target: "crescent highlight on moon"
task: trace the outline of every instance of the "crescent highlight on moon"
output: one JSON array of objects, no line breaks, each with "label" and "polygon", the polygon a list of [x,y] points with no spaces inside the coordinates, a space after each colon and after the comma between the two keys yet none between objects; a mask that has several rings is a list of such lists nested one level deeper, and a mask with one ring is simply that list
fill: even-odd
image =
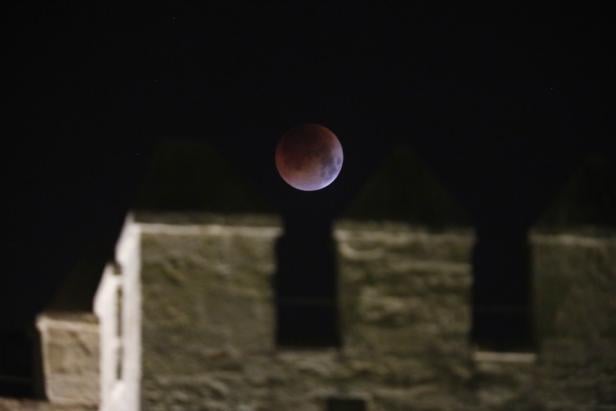
[{"label": "crescent highlight on moon", "polygon": [[282,179],[291,186],[301,191],[313,191],[322,189],[330,185],[340,173],[344,159],[342,146],[334,133],[327,128],[318,124],[304,124],[304,125],[291,129],[282,136],[276,148],[275,157],[275,164]]}]

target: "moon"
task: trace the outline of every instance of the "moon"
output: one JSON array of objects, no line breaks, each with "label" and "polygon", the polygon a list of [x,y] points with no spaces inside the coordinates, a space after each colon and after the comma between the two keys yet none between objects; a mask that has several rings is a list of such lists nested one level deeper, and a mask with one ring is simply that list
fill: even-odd
[{"label": "moon", "polygon": [[301,191],[315,191],[329,186],[337,177],[341,170],[343,162],[343,149],[336,135],[326,127],[316,124],[305,124],[288,131],[282,136],[276,148],[275,155],[275,164],[282,179],[291,186]]}]

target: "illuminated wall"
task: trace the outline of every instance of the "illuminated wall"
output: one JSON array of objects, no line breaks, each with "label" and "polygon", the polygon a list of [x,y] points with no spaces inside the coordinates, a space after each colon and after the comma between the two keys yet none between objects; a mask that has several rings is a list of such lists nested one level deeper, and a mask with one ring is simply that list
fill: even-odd
[{"label": "illuminated wall", "polygon": [[162,217],[143,225],[143,376],[142,403],[146,410],[194,409],[213,410],[444,410],[511,409],[528,410],[611,410],[616,401],[616,309],[613,298],[616,293],[616,240],[595,235],[532,235],[532,245],[538,349],[536,353],[496,353],[476,351],[469,343],[471,267],[468,260],[474,238],[467,232],[430,232],[398,224],[340,224],[336,230],[342,343],[341,347],[277,347],[275,343],[275,304],[271,282],[275,267],[273,245],[280,232],[276,221],[212,218],[178,224]]}]

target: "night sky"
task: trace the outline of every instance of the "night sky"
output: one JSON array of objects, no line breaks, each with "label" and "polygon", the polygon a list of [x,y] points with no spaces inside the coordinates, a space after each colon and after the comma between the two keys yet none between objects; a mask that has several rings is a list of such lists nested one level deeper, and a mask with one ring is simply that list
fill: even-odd
[{"label": "night sky", "polygon": [[[572,189],[579,199],[597,178],[605,184],[594,191],[608,191],[597,206],[585,204],[579,222],[614,226],[614,189],[609,186],[615,157],[613,102],[614,68],[611,19],[599,10],[550,11],[506,10],[474,24],[452,9],[436,17],[417,7],[370,6],[205,6],[199,8],[178,2],[166,9],[120,10],[87,5],[69,6],[48,2],[9,7],[4,66],[10,68],[4,79],[9,108],[4,124],[5,196],[10,211],[3,213],[9,263],[3,270],[1,322],[3,331],[19,329],[52,300],[57,285],[87,255],[94,267],[108,259],[126,211],[134,205],[156,207],[155,195],[138,193],[163,142],[186,141],[214,148],[221,161],[259,197],[237,212],[264,211],[280,213],[294,230],[344,215],[370,177],[378,174],[382,182],[411,178],[416,163],[403,170],[379,171],[392,151],[408,146],[468,217],[451,218],[475,226],[479,232],[520,232],[531,226],[572,177],[581,181]],[[309,194],[290,189],[276,174],[272,154],[278,138],[290,127],[309,122],[324,124],[337,134],[345,150],[345,165],[339,179],[325,190]],[[366,207],[353,216],[388,218],[387,210],[396,210],[392,218],[404,216],[397,207]],[[206,193],[236,181],[221,173],[203,180],[219,183],[200,189]],[[588,155],[600,159],[598,169],[580,169]],[[180,176],[183,163],[167,160],[163,165]],[[178,198],[175,208],[190,209],[191,203]],[[195,170],[216,174],[210,166],[198,165]],[[224,212],[226,203],[213,201]]]}]

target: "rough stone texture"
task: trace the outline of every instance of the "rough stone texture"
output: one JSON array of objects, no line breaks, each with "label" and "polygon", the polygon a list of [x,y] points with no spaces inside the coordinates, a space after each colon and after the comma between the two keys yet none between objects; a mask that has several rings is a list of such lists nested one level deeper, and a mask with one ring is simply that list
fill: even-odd
[{"label": "rough stone texture", "polygon": [[473,239],[468,233],[431,233],[401,225],[341,225],[336,232],[339,260],[341,309],[344,344],[341,349],[305,350],[277,349],[274,345],[271,275],[274,271],[273,242],[280,231],[275,227],[241,225],[227,224],[171,225],[149,224],[142,225],[143,359],[142,405],[144,410],[324,411],[326,397],[335,396],[366,399],[369,411],[446,410],[616,410],[616,299],[616,241],[612,238],[547,235],[533,237],[537,321],[540,344],[538,355],[524,354],[475,353],[469,343],[471,267],[468,262]]},{"label": "rough stone texture", "polygon": [[534,392],[541,393],[548,409],[616,409],[616,237],[598,237],[563,235],[542,236],[538,235],[534,237],[534,250],[535,291],[537,328],[541,344],[539,362],[536,373]]},{"label": "rough stone texture", "polygon": [[21,400],[0,398],[0,411],[93,411],[98,410],[98,406],[90,405],[92,406],[82,405],[53,404],[43,401]]},{"label": "rough stone texture", "polygon": [[42,314],[36,322],[41,335],[43,366],[47,398],[53,403],[62,404],[72,404],[95,405],[99,402],[100,381],[99,377],[100,341],[98,322],[94,315],[86,313],[57,312]]}]

